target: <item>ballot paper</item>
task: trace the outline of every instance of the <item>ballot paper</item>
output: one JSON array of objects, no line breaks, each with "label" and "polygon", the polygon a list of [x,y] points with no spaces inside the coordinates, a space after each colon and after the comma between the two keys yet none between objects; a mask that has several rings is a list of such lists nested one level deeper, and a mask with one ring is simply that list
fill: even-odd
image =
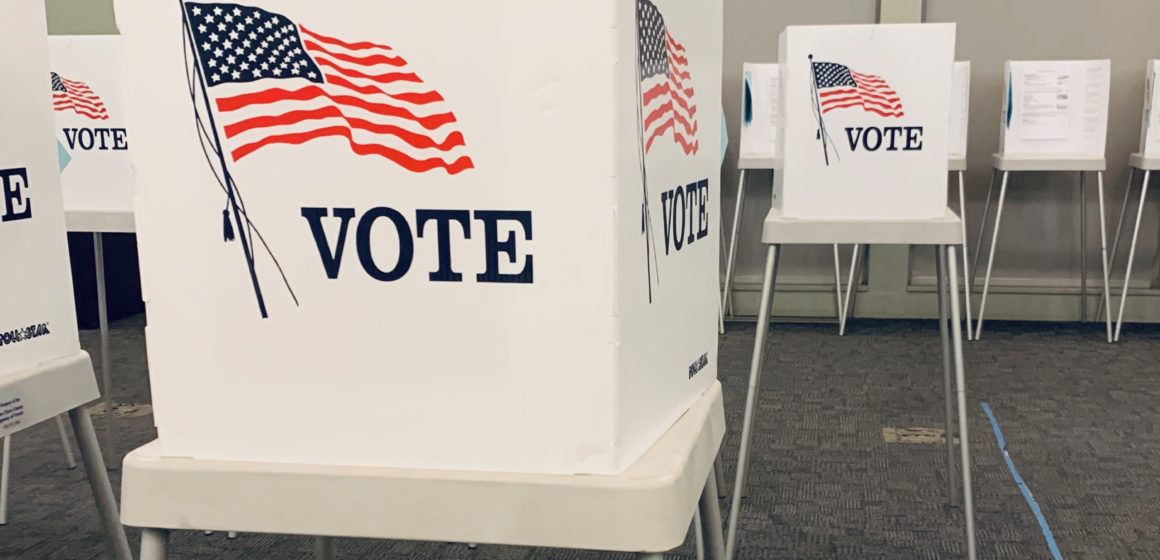
[{"label": "ballot paper", "polygon": [[1072,76],[1069,69],[1044,68],[1031,70],[1021,75],[1022,93],[1016,101],[1020,102],[1018,116],[1021,126],[1021,137],[1030,140],[1050,140],[1065,139],[1069,131],[1069,121],[1072,97]]},{"label": "ballot paper", "polygon": [[1110,60],[1092,60],[1088,61],[1009,61],[1006,65],[1001,143],[1003,155],[1053,155],[1083,157],[1103,157],[1106,143],[1110,80]]},{"label": "ballot paper", "polygon": [[744,63],[742,94],[741,157],[775,158],[778,154],[777,135],[780,89],[778,64]]}]

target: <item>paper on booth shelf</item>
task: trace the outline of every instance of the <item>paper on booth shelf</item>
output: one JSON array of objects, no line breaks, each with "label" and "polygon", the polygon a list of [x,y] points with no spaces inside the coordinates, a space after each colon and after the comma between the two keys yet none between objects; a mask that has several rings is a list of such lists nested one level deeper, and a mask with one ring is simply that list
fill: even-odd
[{"label": "paper on booth shelf", "polygon": [[53,125],[49,91],[50,75],[44,4],[39,0],[9,0],[0,4],[0,51],[9,55],[0,58],[0,74],[3,78],[0,108],[0,386],[4,385],[5,375],[60,358],[77,355],[80,351],[78,338],[56,150],[52,136]]},{"label": "paper on booth shelf", "polygon": [[930,219],[944,216],[947,197],[948,142],[955,28],[954,24],[889,24],[834,26],[790,26],[782,33],[779,65],[784,109],[783,171],[775,175],[774,204],[785,217],[811,219]]},{"label": "paper on booth shelf", "polygon": [[969,125],[970,82],[971,63],[967,61],[958,61],[953,64],[952,83],[952,90],[950,108],[950,130],[948,138],[948,154],[951,159],[966,158],[967,152]]},{"label": "paper on booth shelf", "polygon": [[[716,379],[719,156],[722,1],[624,0],[554,3],[535,0],[341,1],[257,0],[235,4],[117,0],[117,17],[125,42],[125,72],[138,185],[139,248],[149,321],[149,363],[156,423],[164,454],[212,459],[550,473],[619,473],[648,449]],[[215,27],[233,24],[242,42]]]},{"label": "paper on booth shelf", "polygon": [[49,38],[52,69],[51,90],[55,113],[56,133],[66,211],[92,211],[132,213],[134,192],[132,172],[128,153],[130,143],[123,100],[121,70],[121,38],[117,36],[53,36]]},{"label": "paper on booth shelf", "polygon": [[780,88],[777,64],[766,64],[744,63],[743,69],[741,135],[741,157],[776,158],[779,154],[776,139],[778,119]]},{"label": "paper on booth shelf", "polygon": [[1007,155],[1046,155],[1103,158],[1106,140],[1110,82],[1110,60],[1087,61],[1007,61],[1002,116],[1001,153]]}]

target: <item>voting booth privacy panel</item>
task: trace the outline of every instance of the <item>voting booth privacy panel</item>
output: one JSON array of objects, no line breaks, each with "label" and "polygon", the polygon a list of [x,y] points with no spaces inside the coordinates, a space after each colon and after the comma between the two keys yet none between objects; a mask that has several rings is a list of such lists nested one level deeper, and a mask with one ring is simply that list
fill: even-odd
[{"label": "voting booth privacy panel", "polygon": [[950,93],[955,34],[954,24],[918,24],[908,25],[790,26],[781,34],[779,63],[784,113],[777,143],[784,150],[782,172],[775,175],[774,204],[785,217],[809,219],[930,219],[945,215]]},{"label": "voting booth privacy panel", "polygon": [[51,66],[51,91],[56,123],[55,129],[66,208],[72,211],[114,211],[131,212],[133,208],[133,177],[128,153],[129,143],[122,89],[121,64],[121,39],[117,36],[54,36],[49,38]]},{"label": "voting booth privacy panel", "polygon": [[962,159],[967,157],[969,121],[970,85],[971,62],[967,61],[955,61],[952,67],[952,84],[950,110],[950,125],[948,140],[948,156],[952,159]]},{"label": "voting booth privacy panel", "polygon": [[1110,88],[1110,60],[1086,60],[1082,61],[1008,61],[1006,65],[1000,146],[1000,152],[1005,156],[1041,155],[1105,158]]},{"label": "voting booth privacy panel", "polygon": [[715,380],[721,32],[722,3],[657,0],[547,3],[529,0],[408,2],[257,1],[242,3],[117,1],[116,14],[125,42],[125,70],[138,188],[137,213],[155,418],[165,455],[220,459],[559,473],[618,473],[640,456]]},{"label": "voting booth privacy panel", "polygon": [[1145,102],[1142,120],[1140,148],[1140,152],[1147,157],[1160,157],[1160,91],[1157,87],[1157,78],[1160,73],[1160,60],[1148,60],[1146,65],[1145,84]]},{"label": "voting booth privacy panel", "polygon": [[[62,357],[75,355],[80,352],[73,303],[59,175],[52,132],[52,110],[50,106],[48,60],[44,5],[36,0],[6,2],[0,24],[0,52],[20,55],[0,57],[0,76],[4,76],[3,102],[0,106],[0,262],[3,266],[0,294],[0,387],[4,375]],[[0,414],[7,399],[0,392]]]},{"label": "voting booth privacy panel", "polygon": [[781,156],[777,141],[777,132],[780,119],[780,85],[778,64],[743,63],[742,104],[742,123],[740,135],[740,158],[745,159],[765,159],[775,161]]}]

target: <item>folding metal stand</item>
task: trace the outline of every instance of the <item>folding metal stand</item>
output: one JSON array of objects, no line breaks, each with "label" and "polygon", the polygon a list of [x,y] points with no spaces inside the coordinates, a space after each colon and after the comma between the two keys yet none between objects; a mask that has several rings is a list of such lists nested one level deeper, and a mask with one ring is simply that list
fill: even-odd
[{"label": "folding metal stand", "polygon": [[[725,334],[724,318],[727,313],[730,317],[734,316],[732,296],[739,233],[744,209],[747,172],[751,170],[767,170],[775,174],[781,165],[777,160],[770,158],[742,158],[738,162],[739,180],[726,263],[726,272],[720,307],[719,333]],[[843,304],[839,249],[838,245],[833,245],[835,272],[836,312],[840,326],[845,324],[844,312],[846,308]]]},{"label": "folding metal stand", "polygon": [[992,196],[998,175],[1003,173],[994,227],[992,234],[988,263],[975,332],[975,341],[981,338],[994,258],[1008,183],[1009,175],[1013,172],[1047,172],[1054,171],[1079,173],[1081,237],[1081,285],[1080,322],[1087,322],[1087,284],[1086,251],[1087,245],[1085,172],[1097,172],[1098,183],[1101,253],[1103,268],[1103,307],[1107,306],[1106,320],[1107,340],[1110,344],[1113,340],[1108,283],[1109,267],[1106,239],[1103,181],[1103,173],[1106,168],[1106,160],[1101,158],[1034,156],[1010,156],[995,153],[993,160],[994,171],[989,189],[978,239],[978,246],[971,277],[977,279],[976,271],[982,251],[982,243]]},{"label": "folding metal stand", "polygon": [[[106,546],[109,555],[116,560],[133,560],[117,510],[117,506],[100,448],[86,405],[98,396],[90,358],[83,351],[74,356],[55,360],[30,369],[0,376],[0,402],[19,402],[24,410],[5,428],[0,428],[0,436],[4,441],[5,452],[9,446],[8,438],[14,433],[67,412],[73,428],[81,457],[103,527]],[[0,485],[7,486],[6,476]]]},{"label": "folding metal stand", "polygon": [[[1113,266],[1117,255],[1118,246],[1123,228],[1135,175],[1137,170],[1143,172],[1140,198],[1126,267],[1123,287],[1114,331],[1113,342],[1119,342],[1120,340],[1126,302],[1127,300],[1141,222],[1143,215],[1152,171],[1160,170],[1160,157],[1146,157],[1140,153],[1135,153],[1130,155],[1130,174],[1112,248],[1111,259]],[[1111,289],[1105,286],[1105,291]],[[1101,299],[1101,309],[1103,303]]]},{"label": "folding metal stand", "polygon": [[933,245],[937,247],[940,330],[942,337],[948,480],[948,499],[952,506],[957,504],[953,460],[954,455],[952,388],[952,368],[957,395],[960,453],[968,558],[976,559],[973,503],[966,404],[966,390],[959,305],[958,264],[956,248],[964,244],[961,220],[950,209],[941,219],[908,221],[872,221],[786,219],[775,209],[770,211],[764,223],[762,242],[768,245],[761,301],[751,364],[742,435],[726,541],[726,556],[731,560],[736,552],[739,514],[747,476],[751,443],[757,412],[766,333],[769,327],[770,308],[774,291],[781,248],[788,244],[850,244]]}]

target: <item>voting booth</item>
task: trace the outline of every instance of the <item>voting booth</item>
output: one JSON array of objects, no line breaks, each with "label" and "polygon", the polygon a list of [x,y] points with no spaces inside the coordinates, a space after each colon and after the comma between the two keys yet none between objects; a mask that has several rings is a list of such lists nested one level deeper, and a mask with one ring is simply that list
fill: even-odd
[{"label": "voting booth", "polygon": [[787,218],[929,219],[943,216],[946,208],[946,184],[950,93],[955,34],[954,24],[911,25],[790,26],[781,34],[779,59],[784,115],[778,142],[784,149],[783,168],[775,180],[774,205]]},{"label": "voting booth", "polygon": [[1005,68],[1004,102],[1001,113],[1000,153],[1005,156],[1040,155],[1103,158],[1105,154],[1110,88],[1110,60],[1087,60],[1083,61],[1007,61]]},{"label": "voting booth", "polygon": [[556,473],[619,473],[641,456],[715,380],[719,195],[719,119],[722,31],[722,3],[649,0],[554,4],[524,0],[478,3],[254,1],[241,4],[118,0],[115,12],[125,43],[126,88],[138,190],[137,213],[154,412],[163,455],[213,459]]},{"label": "voting booth", "polygon": [[50,49],[52,98],[56,124],[55,128],[66,210],[85,212],[117,212],[131,214],[133,207],[133,179],[128,152],[130,145],[126,123],[126,113],[122,96],[121,60],[121,40],[119,36],[51,36],[49,40]]},{"label": "voting booth", "polygon": [[[0,59],[0,75],[4,76],[4,102],[0,104],[0,261],[6,269],[0,287],[0,387],[4,374],[22,370],[56,359],[80,353],[68,259],[60,181],[52,132],[54,127],[46,89],[48,81],[48,51],[45,41],[43,3],[22,1],[6,7],[0,21],[0,46],[5,53],[21,53]],[[22,397],[0,393],[0,415],[5,409],[5,404]],[[0,433],[15,420],[8,418],[0,427]],[[95,380],[90,379],[92,398],[96,397]]]}]

